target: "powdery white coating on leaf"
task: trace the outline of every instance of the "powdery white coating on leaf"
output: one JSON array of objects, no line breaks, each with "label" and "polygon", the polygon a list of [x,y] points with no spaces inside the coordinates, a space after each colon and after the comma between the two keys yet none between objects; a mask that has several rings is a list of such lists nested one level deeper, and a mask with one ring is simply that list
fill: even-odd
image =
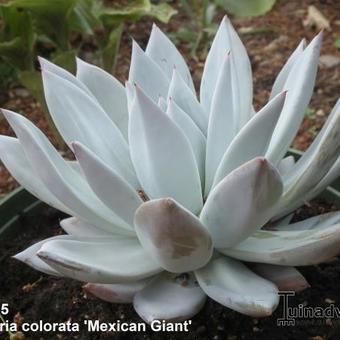
[{"label": "powdery white coating on leaf", "polygon": [[237,113],[234,106],[232,92],[231,63],[229,54],[225,56],[225,58],[218,79],[214,94],[212,100],[212,104],[208,128],[207,139],[207,146],[205,168],[206,172],[205,185],[205,197],[207,197],[213,183],[214,178],[219,165],[225,152],[235,136],[237,127],[236,126]]},{"label": "powdery white coating on leaf", "polygon": [[181,273],[197,269],[205,265],[209,260],[212,255],[213,249],[211,238],[208,231],[206,230],[197,217],[170,198],[152,200],[144,203],[137,209],[135,217],[135,229],[138,237],[145,250],[152,256],[154,260],[162,266],[166,271],[177,273]]},{"label": "powdery white coating on leaf", "polygon": [[82,83],[86,85],[89,90],[107,114],[119,129],[127,141],[128,138],[128,120],[127,101],[124,86],[115,78],[110,74],[96,66],[87,63],[78,58],[77,59],[77,72],[76,76]]},{"label": "powdery white coating on leaf", "polygon": [[170,98],[169,101],[168,107],[166,112],[169,116],[177,125],[182,131],[188,139],[195,157],[197,166],[199,171],[202,185],[204,184],[205,162],[206,138],[201,131],[192,120],[177,104],[174,99]]},{"label": "powdery white coating on leaf", "polygon": [[256,262],[281,265],[290,266],[300,266],[317,264],[327,260],[339,254],[340,240],[340,224],[337,217],[329,216],[334,223],[328,224],[327,220],[318,225],[313,226],[311,230],[308,223],[315,224],[314,218],[303,220],[304,224],[296,230],[293,223],[287,230],[259,231],[232,249],[219,249],[223,254],[236,258],[243,261]]},{"label": "powdery white coating on leaf", "polygon": [[175,46],[165,34],[153,23],[152,29],[145,53],[155,62],[159,65],[159,66],[170,79],[172,77],[172,73],[174,68],[179,72],[181,76],[195,94],[195,90],[194,86],[189,69],[184,59]]},{"label": "powdery white coating on leaf", "polygon": [[200,311],[206,300],[206,295],[199,286],[195,283],[195,279],[192,274],[183,274],[184,278],[174,276],[168,273],[163,273],[156,277],[143,289],[138,292],[134,297],[133,304],[136,311],[145,322],[150,323],[155,320],[164,320],[168,322],[180,322],[192,317]]},{"label": "powdery white coating on leaf", "polygon": [[207,132],[208,120],[208,114],[197,100],[196,96],[190,89],[179,74],[177,70],[174,69],[169,87],[168,96],[167,95],[168,100],[173,99],[181,109],[187,113],[187,114],[195,123],[200,129],[202,133],[206,136]]},{"label": "powdery white coating on leaf", "polygon": [[235,137],[225,152],[216,172],[213,183],[214,188],[225,176],[238,167],[256,157],[264,156],[266,152],[275,126],[280,116],[286,97],[286,93],[284,92],[275,97],[256,114],[240,131]]},{"label": "powdery white coating on leaf", "polygon": [[295,50],[290,56],[285,64],[277,76],[273,85],[272,90],[270,95],[270,99],[271,99],[284,90],[284,87],[288,77],[293,67],[298,61],[301,56],[306,44],[306,40],[302,38],[302,40],[299,44]]},{"label": "powdery white coating on leaf", "polygon": [[255,159],[239,167],[223,179],[210,193],[201,213],[200,218],[201,222],[208,228],[212,235],[215,248],[227,248],[235,245],[245,239],[255,231],[261,228],[271,217],[277,202],[281,195],[283,186],[280,176],[275,168],[262,158],[255,158]]},{"label": "powdery white coating on leaf", "polygon": [[298,130],[311,98],[316,77],[322,39],[322,35],[320,32],[313,40],[302,53],[301,57],[298,60],[293,66],[285,83],[284,90],[288,91],[285,105],[279,120],[274,130],[272,139],[267,152],[266,156],[273,164],[277,164],[284,156],[293,140]]},{"label": "powdery white coating on leaf", "polygon": [[[245,49],[230,21],[225,17],[221,23],[205,62],[198,101],[188,67],[183,58],[172,42],[154,24],[145,53],[134,41],[129,78],[124,87],[111,75],[93,65],[77,60],[77,77],[44,59],[40,59],[46,100],[59,132],[77,157],[77,161],[65,161],[42,133],[25,118],[10,111],[2,111],[19,139],[0,136],[0,158],[16,179],[37,197],[72,216],[61,221],[61,225],[69,235],[40,241],[15,257],[38,270],[54,275],[61,275],[87,282],[86,290],[107,301],[133,303],[138,314],[148,323],[154,320],[181,321],[195,315],[203,305],[207,295],[227,307],[254,317],[270,315],[279,303],[276,284],[282,289],[301,290],[309,285],[293,266],[318,263],[338,253],[340,245],[339,213],[331,213],[289,225],[293,210],[325,189],[340,173],[339,100],[321,132],[301,159],[295,164],[292,157],[283,158],[296,134],[312,94],[322,38],[320,33],[305,49],[304,40],[300,43],[276,78],[268,104],[256,113],[252,104],[252,83],[250,62]],[[257,264],[254,268],[260,276],[232,257]],[[261,230],[262,225],[270,221],[271,230]]]},{"label": "powdery white coating on leaf", "polygon": [[207,266],[195,272],[195,274],[199,284],[205,293],[211,298],[223,305],[244,314],[254,317],[270,316],[277,306],[279,302],[278,289],[274,284],[257,275],[240,262],[226,257],[216,257]]},{"label": "powdery white coating on leaf", "polygon": [[126,181],[111,169],[92,152],[87,148],[78,142],[74,142],[72,145],[75,154],[84,173],[89,184],[98,197],[116,216],[127,224],[133,231],[133,224],[134,214],[136,210],[143,201],[139,196],[134,188]]},{"label": "powdery white coating on leaf", "polygon": [[168,90],[169,84],[169,79],[157,64],[147,55],[144,52],[134,40],[133,42],[132,51],[131,62],[128,81],[132,84],[136,84],[141,87],[146,94],[154,101],[156,102],[160,96],[167,97]]},{"label": "powdery white coating on leaf", "polygon": [[280,266],[268,264],[262,264],[260,263],[250,267],[252,268],[250,269],[260,276],[272,282],[277,286],[280,291],[292,291],[299,292],[311,286],[309,284],[304,277],[296,268],[287,266]]},{"label": "powdery white coating on leaf", "polygon": [[65,276],[81,281],[93,283],[121,283],[132,282],[152,276],[163,270],[148,255],[139,243],[137,239],[118,236],[110,238],[106,237],[87,239],[89,240],[64,240],[60,239],[52,240],[43,244],[37,255],[44,261],[54,269]]},{"label": "powdery white coating on leaf", "polygon": [[81,217],[97,227],[113,233],[116,232],[124,234],[130,233],[123,228],[119,227],[119,221],[115,221],[115,217],[112,213],[94,194],[82,176],[77,172],[62,158],[43,133],[24,117],[10,111],[3,110],[4,115],[16,134],[22,146],[26,156],[35,172],[40,179],[51,192],[72,211],[74,216]]},{"label": "powdery white coating on leaf", "polygon": [[64,219],[60,221],[60,225],[63,230],[68,234],[77,237],[98,237],[103,236],[112,237],[112,233],[106,231],[90,224],[85,221],[82,221],[78,218],[73,217],[69,217]]},{"label": "powdery white coating on leaf", "polygon": [[129,283],[119,284],[102,284],[90,283],[86,284],[83,288],[86,292],[91,294],[102,300],[113,303],[132,303],[134,298],[135,294],[141,290],[150,282],[151,278],[147,278],[149,279],[145,279]]},{"label": "powdery white coating on leaf", "polygon": [[195,157],[188,140],[178,126],[153,102],[142,91],[139,87],[136,87],[136,96],[134,105],[130,113],[129,132],[129,137],[131,158],[135,167],[138,178],[147,195],[151,198],[171,197],[191,211],[196,213],[201,210],[203,203],[201,183]]}]

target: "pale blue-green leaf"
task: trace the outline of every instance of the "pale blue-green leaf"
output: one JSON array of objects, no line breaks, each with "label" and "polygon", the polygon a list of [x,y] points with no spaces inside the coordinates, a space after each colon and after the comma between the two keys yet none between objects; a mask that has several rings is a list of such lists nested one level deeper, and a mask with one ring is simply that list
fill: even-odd
[{"label": "pale blue-green leaf", "polygon": [[[300,266],[317,264],[325,261],[339,254],[340,244],[340,223],[330,224],[324,222],[319,225],[314,225],[315,219],[311,221],[307,220],[303,222],[306,229],[293,230],[263,231],[257,232],[234,248],[219,250],[224,254],[238,259],[244,261],[265,263],[289,266]],[[294,223],[289,228],[294,229]],[[309,230],[309,224],[313,226]],[[335,220],[337,222],[338,216]]]},{"label": "pale blue-green leaf", "polygon": [[173,198],[192,212],[197,213],[201,210],[203,203],[202,192],[198,168],[196,164],[195,157],[188,140],[178,126],[149,98],[148,98],[137,85],[135,102],[130,113],[129,130],[129,139],[131,156],[137,175],[144,190],[150,198],[172,197]]},{"label": "pale blue-green leaf", "polygon": [[151,278],[146,278],[148,279],[144,279],[129,283],[119,284],[102,284],[90,283],[86,284],[83,288],[86,292],[91,294],[104,301],[112,303],[132,303],[134,298],[135,294],[144,288],[149,283]]},{"label": "pale blue-green leaf", "polygon": [[185,278],[181,279],[181,276],[177,277],[175,275],[167,273],[162,273],[154,278],[148,285],[134,296],[133,303],[135,309],[138,314],[145,322],[150,323],[156,320],[164,320],[167,322],[180,322],[191,318],[199,312],[203,306],[206,300],[206,296],[200,287],[195,283],[195,279],[192,274],[185,275]]},{"label": "pale blue-green leaf", "polygon": [[86,85],[98,102],[122,133],[126,140],[128,139],[128,112],[126,95],[124,87],[118,80],[108,73],[98,67],[87,63],[78,58],[77,59],[77,77],[82,83]]},{"label": "pale blue-green leaf", "polygon": [[267,264],[258,263],[253,266],[251,266],[251,270],[260,276],[273,283],[277,286],[280,291],[292,291],[299,292],[305,289],[311,287],[307,281],[304,277],[296,268],[287,266],[282,266]]},{"label": "pale blue-green leaf", "polygon": [[68,214],[73,214],[68,207],[67,207],[51,193],[39,178],[31,166],[18,139],[11,137],[0,135],[0,156],[1,160],[13,177],[27,190],[35,196],[47,204]]},{"label": "pale blue-green leaf", "polygon": [[278,170],[281,176],[284,176],[292,170],[295,165],[295,160],[293,156],[287,156],[280,161],[277,167]]},{"label": "pale blue-green leaf", "polygon": [[[133,233],[127,230],[128,226],[119,223],[114,215],[94,194],[87,183],[79,173],[73,170],[66,161],[62,158],[43,133],[24,117],[11,111],[3,110],[4,115],[16,134],[19,140],[25,154],[33,170],[37,175],[49,191],[72,212],[76,216],[98,227],[113,233]],[[119,227],[115,226],[117,222]]]},{"label": "pale blue-green leaf", "polygon": [[275,126],[278,120],[285,101],[285,91],[275,97],[254,116],[241,130],[232,141],[230,145],[224,154],[221,162],[217,169],[213,183],[213,187],[217,185],[224,177],[239,166],[252,159],[259,156],[264,156],[268,146]]},{"label": "pale blue-green leaf", "polygon": [[201,105],[198,101],[195,95],[186,84],[175,68],[173,74],[171,81],[167,98],[169,99],[172,98],[177,104],[195,123],[200,129],[205,136],[207,132],[208,120],[207,113],[203,109]]},{"label": "pale blue-green leaf", "polygon": [[252,75],[250,61],[245,48],[237,33],[231,24],[228,18],[224,17],[214,39],[205,63],[201,84],[200,93],[201,102],[206,111],[210,112],[214,92],[217,85],[218,78],[226,53],[230,51],[233,92],[233,102],[238,114],[237,130],[241,129],[251,117],[252,109]]},{"label": "pale blue-green leaf", "polygon": [[184,59],[176,47],[164,33],[154,24],[153,25],[151,33],[145,52],[152,60],[158,64],[161,69],[162,69],[169,79],[172,77],[173,69],[176,68],[179,73],[186,83],[191,89],[195,94],[195,89],[190,73],[189,69]]},{"label": "pale blue-green leaf", "polygon": [[137,191],[126,181],[103,162],[90,150],[79,142],[74,142],[72,145],[75,155],[86,177],[87,181],[99,199],[118,217],[126,223],[133,229],[133,222],[135,211],[143,202],[137,193]]},{"label": "pale blue-green leaf", "polygon": [[157,103],[159,96],[167,97],[169,86],[170,81],[166,74],[161,69],[156,62],[155,62],[147,55],[145,53],[135,41],[133,41],[132,50],[131,63],[129,73],[129,79],[128,79],[131,84],[135,84],[139,86],[153,101]]},{"label": "pale blue-green leaf", "polygon": [[54,240],[44,243],[38,253],[39,257],[53,268],[65,276],[81,281],[93,283],[119,283],[132,282],[152,276],[162,270],[150,257],[140,245],[138,239],[122,237],[116,238],[101,237],[90,240]]},{"label": "pale blue-green leaf", "polygon": [[230,56],[226,54],[222,65],[213,97],[209,121],[207,137],[207,146],[205,168],[205,197],[207,197],[213,183],[214,176],[224,154],[230,144],[236,133],[235,119],[237,120],[235,109],[233,104],[232,83],[230,65]]},{"label": "pale blue-green leaf", "polygon": [[77,87],[67,80],[47,71],[42,71],[46,101],[51,115],[60,133],[68,144],[76,140],[82,143],[95,153],[113,169],[130,183],[134,188],[139,188],[139,184],[134,171],[130,158],[128,145],[121,132],[104,111],[99,104]]},{"label": "pale blue-green leaf", "polygon": [[98,237],[103,236],[112,237],[112,233],[109,232],[99,228],[87,222],[75,217],[70,217],[62,220],[59,223],[62,229],[68,234],[77,237]]},{"label": "pale blue-green leaf", "polygon": [[232,247],[245,239],[255,231],[261,228],[270,219],[278,201],[282,193],[282,182],[279,174],[275,168],[263,158],[255,158],[232,172],[221,181],[210,193],[201,213],[200,218],[201,222],[206,226],[211,233],[215,248],[227,248]]},{"label": "pale blue-green leaf", "polygon": [[40,259],[37,255],[37,253],[40,249],[44,243],[57,239],[73,239],[73,237],[69,235],[59,235],[61,236],[56,236],[49,238],[43,240],[35,243],[19,253],[12,257],[22,262],[36,270],[37,270],[46,274],[56,276],[61,278],[62,274],[58,272],[46,263]]},{"label": "pale blue-green leaf", "polygon": [[291,212],[292,206],[295,207],[298,203],[302,205],[311,190],[315,190],[320,182],[336,162],[339,157],[340,151],[340,136],[339,132],[340,128],[340,105],[331,115],[319,134],[318,136],[307,151],[297,162],[296,166],[287,174],[288,178],[284,181],[285,189],[276,215],[281,216]]},{"label": "pale blue-green leaf", "polygon": [[38,57],[42,72],[43,71],[47,71],[52,73],[66,80],[67,80],[77,87],[82,90],[93,99],[95,99],[95,98],[85,84],[84,84],[69,72],[61,67],[41,57]]},{"label": "pale blue-green leaf", "polygon": [[171,119],[175,122],[185,135],[188,139],[192,148],[196,160],[197,166],[199,170],[202,186],[203,188],[204,182],[205,154],[206,146],[206,139],[201,131],[188,115],[176,104],[175,100],[171,98],[169,101],[167,109],[167,113]]},{"label": "pale blue-green leaf", "polygon": [[316,77],[318,62],[323,34],[319,33],[302,53],[301,57],[298,60],[293,66],[284,86],[284,90],[288,90],[286,101],[282,113],[274,131],[266,156],[273,164],[277,164],[283,158],[294,138],[302,121],[305,112],[311,98]]},{"label": "pale blue-green leaf", "polygon": [[240,262],[226,257],[216,257],[207,266],[195,272],[196,277],[200,286],[209,297],[221,304],[240,313],[248,315],[253,317],[270,316],[279,303],[278,289],[274,284],[257,275]]},{"label": "pale blue-green leaf", "polygon": [[213,249],[211,238],[208,232],[201,223],[197,217],[173,200],[169,198],[162,198],[164,199],[152,200],[144,203],[137,209],[135,217],[135,229],[138,237],[141,243],[144,248],[156,262],[166,270],[175,273],[181,273],[194,270],[206,265],[212,255]]},{"label": "pale blue-green leaf", "polygon": [[271,99],[284,90],[284,87],[287,79],[293,67],[298,61],[301,56],[304,49],[306,45],[306,41],[307,40],[303,39],[302,40],[294,51],[290,56],[286,62],[277,76],[273,85],[272,90],[270,95],[270,99]]}]

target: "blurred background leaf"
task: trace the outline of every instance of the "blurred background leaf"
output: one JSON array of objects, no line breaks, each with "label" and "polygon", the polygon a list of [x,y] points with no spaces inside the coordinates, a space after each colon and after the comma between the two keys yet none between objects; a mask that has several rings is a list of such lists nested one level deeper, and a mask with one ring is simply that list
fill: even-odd
[{"label": "blurred background leaf", "polygon": [[244,17],[259,16],[264,14],[271,10],[277,0],[216,0],[216,3],[224,9],[229,13],[234,15],[238,17]]}]

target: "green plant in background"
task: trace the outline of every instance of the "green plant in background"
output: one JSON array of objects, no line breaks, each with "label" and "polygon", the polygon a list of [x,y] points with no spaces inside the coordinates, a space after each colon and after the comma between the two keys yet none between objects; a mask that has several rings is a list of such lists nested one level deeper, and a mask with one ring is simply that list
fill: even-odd
[{"label": "green plant in background", "polygon": [[[176,12],[171,6],[165,3],[156,5],[147,0],[131,0],[126,4],[113,2],[111,7],[102,0],[11,0],[0,5],[0,55],[7,66],[0,70],[3,79],[8,79],[7,75],[15,74],[21,83],[28,89],[42,105],[48,121],[57,138],[61,142],[58,134],[49,115],[44,99],[40,74],[35,67],[36,60],[38,55],[45,55],[55,63],[74,73],[75,69],[75,56],[82,52],[83,42],[90,36],[95,47],[90,61],[100,66],[109,72],[113,73],[115,65],[123,29],[124,22],[136,22],[146,15],[166,23]],[[3,80],[2,86],[8,82]]]},{"label": "green plant in background", "polygon": [[271,10],[277,0],[215,0],[218,5],[223,8],[229,13],[234,15],[238,17],[248,17],[259,16],[264,14]]},{"label": "green plant in background", "polygon": [[339,49],[340,49],[340,38],[336,38],[334,44],[335,47]]},{"label": "green plant in background", "polygon": [[191,56],[195,59],[204,59],[207,53],[208,45],[207,43],[216,32],[218,26],[213,21],[215,15],[216,5],[213,1],[203,0],[180,0],[180,5],[183,10],[190,19],[189,24],[180,28],[176,33],[171,35],[172,38],[176,43],[183,42],[188,46]]},{"label": "green plant in background", "polygon": [[[177,43],[180,41],[186,43],[190,50],[192,57],[196,59],[205,59],[208,49],[208,43],[213,35],[216,33],[218,26],[213,21],[217,6],[223,9],[228,13],[238,17],[250,17],[262,15],[269,11],[274,5],[277,0],[194,0],[180,0],[180,5],[190,19],[190,23],[186,26],[179,29],[177,33],[172,35],[172,37]],[[258,28],[258,30],[244,33],[260,33],[269,29],[267,28]]]}]

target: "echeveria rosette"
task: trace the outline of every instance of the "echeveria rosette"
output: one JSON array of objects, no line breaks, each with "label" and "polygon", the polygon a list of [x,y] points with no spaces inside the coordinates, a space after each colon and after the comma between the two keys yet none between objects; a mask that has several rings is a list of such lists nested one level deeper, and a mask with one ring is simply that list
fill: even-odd
[{"label": "echeveria rosette", "polygon": [[[65,161],[40,131],[22,115],[2,110],[18,138],[0,136],[0,157],[14,177],[29,191],[52,206],[72,216],[60,222],[67,235],[56,236],[35,244],[15,257],[43,272],[53,275],[70,277],[88,283],[84,288],[102,299],[113,302],[133,303],[138,314],[148,322],[157,319],[176,321],[189,318],[198,312],[208,296],[220,303],[239,312],[253,316],[270,315],[279,302],[278,289],[300,290],[309,285],[294,266],[319,263],[338,253],[340,242],[340,213],[331,213],[290,224],[292,211],[324,190],[339,175],[340,119],[340,104],[336,105],[321,132],[299,161],[284,156],[296,134],[312,94],[321,44],[320,34],[307,47],[303,40],[289,59],[276,79],[269,101],[257,114],[252,107],[252,79],[250,62],[242,42],[226,17],[222,22],[213,42],[205,64],[198,101],[189,70],[182,56],[166,36],[154,26],[145,52],[134,41],[129,77],[125,87],[111,75],[96,67],[78,59],[76,77],[44,59],[40,59],[46,101],[56,126],[78,161]],[[262,229],[269,221],[271,228]]]}]

